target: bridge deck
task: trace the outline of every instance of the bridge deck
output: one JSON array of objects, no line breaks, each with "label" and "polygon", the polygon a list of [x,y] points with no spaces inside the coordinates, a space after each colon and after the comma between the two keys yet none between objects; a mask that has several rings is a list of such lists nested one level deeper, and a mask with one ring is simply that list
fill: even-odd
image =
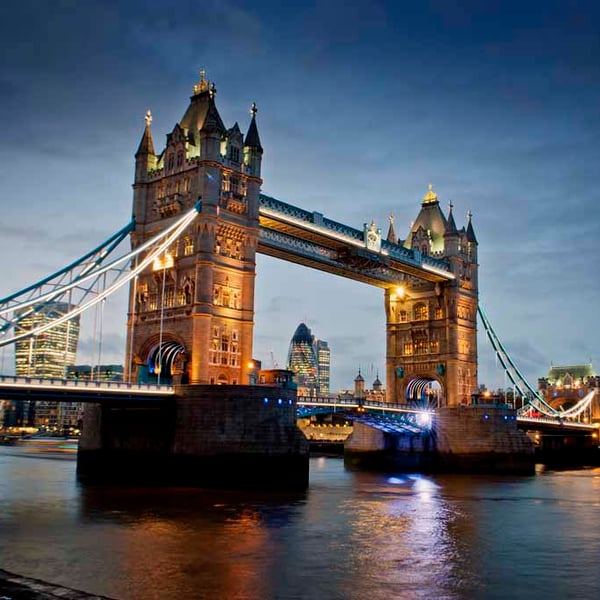
[{"label": "bridge deck", "polygon": [[0,376],[0,396],[4,399],[18,399],[45,400],[63,402],[97,402],[103,400],[121,400],[125,399],[134,400],[163,400],[174,395],[172,386],[165,385],[130,383],[111,381],[89,381],[7,376]]}]

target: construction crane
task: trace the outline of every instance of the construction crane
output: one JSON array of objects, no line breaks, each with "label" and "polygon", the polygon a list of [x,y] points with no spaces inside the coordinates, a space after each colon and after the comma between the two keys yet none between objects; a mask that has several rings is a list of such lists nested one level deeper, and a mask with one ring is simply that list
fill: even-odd
[{"label": "construction crane", "polygon": [[273,350],[271,350],[270,353],[272,365],[273,370],[274,369],[278,369],[279,367],[278,363],[275,358]]}]

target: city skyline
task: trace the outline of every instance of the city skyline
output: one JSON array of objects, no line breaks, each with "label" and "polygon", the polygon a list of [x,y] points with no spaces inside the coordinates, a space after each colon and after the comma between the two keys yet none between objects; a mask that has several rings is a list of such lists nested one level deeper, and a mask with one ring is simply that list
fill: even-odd
[{"label": "city skyline", "polygon": [[[186,15],[209,20],[201,39],[186,41],[191,25],[177,15],[164,16],[159,3],[72,5],[60,2],[51,8],[25,3],[11,7],[3,26],[2,125],[4,129],[1,240],[3,255],[12,257],[2,272],[4,296],[64,266],[122,226],[131,214],[134,153],[141,137],[146,109],[153,109],[153,134],[158,147],[183,113],[201,67],[217,85],[219,110],[229,128],[237,118],[243,131],[249,123],[240,119],[255,100],[263,149],[263,192],[357,228],[373,219],[386,232],[388,215],[394,212],[397,235],[405,239],[428,183],[433,183],[443,206],[453,200],[459,228],[470,209],[480,246],[481,301],[501,339],[532,383],[554,364],[598,363],[599,325],[593,312],[600,288],[592,266],[600,246],[594,233],[598,223],[600,193],[595,179],[600,89],[597,40],[598,8],[576,3],[534,3],[517,14],[514,3],[468,11],[453,2],[431,2],[426,10],[363,2],[350,7],[334,2],[289,9],[238,3],[207,3],[201,12],[190,2]],[[383,297],[381,290],[261,256],[257,265],[254,356],[266,362],[271,352],[283,364],[290,333],[301,319],[335,348],[331,366],[331,390],[347,388],[358,370],[386,372]],[[102,362],[124,362],[125,298],[108,302]],[[494,387],[506,385],[480,329],[479,381]],[[81,340],[80,362],[90,361],[97,344],[89,334]]]}]

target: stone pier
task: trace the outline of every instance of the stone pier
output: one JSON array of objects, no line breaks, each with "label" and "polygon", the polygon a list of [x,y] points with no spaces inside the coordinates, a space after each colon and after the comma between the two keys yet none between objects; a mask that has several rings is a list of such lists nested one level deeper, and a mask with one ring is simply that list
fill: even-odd
[{"label": "stone pier", "polygon": [[84,481],[105,481],[125,483],[180,485],[226,488],[303,489],[308,486],[308,443],[295,424],[295,391],[277,387],[258,386],[182,385],[175,388],[176,396],[166,401],[141,403],[137,401],[88,405],[85,410],[83,432],[79,445],[77,469],[79,478]]},{"label": "stone pier", "polygon": [[535,473],[534,445],[524,432],[518,429],[515,410],[501,407],[472,405],[466,407],[442,408],[436,411],[432,429],[436,454],[436,470],[443,471],[464,472],[531,474]]},{"label": "stone pier", "polygon": [[517,428],[516,412],[512,409],[489,406],[439,408],[434,415],[431,429],[420,434],[402,435],[383,432],[360,423],[355,423],[354,431],[345,444],[345,462],[350,466],[355,466],[407,472],[464,472],[520,474],[533,474],[535,467],[533,444],[526,434]]}]

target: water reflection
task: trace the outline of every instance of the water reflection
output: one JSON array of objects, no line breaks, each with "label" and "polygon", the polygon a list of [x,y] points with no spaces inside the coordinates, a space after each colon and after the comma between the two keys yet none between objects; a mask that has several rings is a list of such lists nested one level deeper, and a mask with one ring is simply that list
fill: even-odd
[{"label": "water reflection", "polygon": [[468,598],[527,598],[532,590],[549,597],[600,597],[595,568],[600,549],[600,470],[541,474],[528,478],[448,476],[431,477],[400,474],[383,475],[345,471],[339,459],[311,458],[311,488],[305,493],[275,495],[167,488],[80,487],[76,482],[74,461],[42,460],[5,455],[0,448],[0,566],[13,571],[116,598],[130,599],[177,598],[311,599]]}]

